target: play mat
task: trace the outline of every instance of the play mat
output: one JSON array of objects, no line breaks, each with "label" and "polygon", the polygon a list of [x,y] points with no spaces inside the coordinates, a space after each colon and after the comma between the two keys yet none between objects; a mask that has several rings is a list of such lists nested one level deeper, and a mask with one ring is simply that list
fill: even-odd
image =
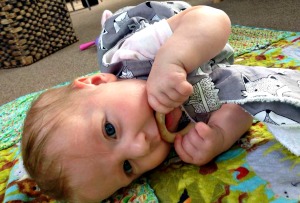
[{"label": "play mat", "polygon": [[[173,150],[161,166],[138,179],[128,187],[121,189],[104,202],[145,203],[154,203],[158,202],[175,203],[203,202],[207,203],[218,202],[251,202],[295,203],[300,201],[300,158],[292,154],[277,142],[262,123],[254,121],[252,126],[249,130],[231,149],[217,157],[211,162],[204,166],[198,167],[181,162]],[[22,126],[26,111],[32,102],[42,91],[23,96],[0,107],[0,125],[1,129],[0,142],[0,201],[5,203],[14,202],[56,202],[40,192],[34,181],[30,180],[24,170],[20,153],[20,141]],[[239,26],[234,25],[232,31],[229,42],[235,48],[235,64],[254,65],[300,70],[300,33]]]}]

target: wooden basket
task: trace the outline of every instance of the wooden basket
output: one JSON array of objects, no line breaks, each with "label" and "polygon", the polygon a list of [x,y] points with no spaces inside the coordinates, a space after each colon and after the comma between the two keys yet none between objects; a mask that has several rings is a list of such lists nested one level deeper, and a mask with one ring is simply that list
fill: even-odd
[{"label": "wooden basket", "polygon": [[8,68],[19,67],[31,64],[77,41],[78,41],[74,31],[68,10],[63,0],[0,0],[0,68]]}]

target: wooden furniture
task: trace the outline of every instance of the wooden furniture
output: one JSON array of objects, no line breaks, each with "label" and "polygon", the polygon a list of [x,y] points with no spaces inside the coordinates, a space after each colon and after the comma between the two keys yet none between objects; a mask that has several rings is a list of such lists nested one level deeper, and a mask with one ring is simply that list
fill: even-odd
[{"label": "wooden furniture", "polygon": [[31,64],[77,41],[78,41],[73,28],[69,13],[64,0],[0,0],[0,68],[8,68],[19,67]]}]

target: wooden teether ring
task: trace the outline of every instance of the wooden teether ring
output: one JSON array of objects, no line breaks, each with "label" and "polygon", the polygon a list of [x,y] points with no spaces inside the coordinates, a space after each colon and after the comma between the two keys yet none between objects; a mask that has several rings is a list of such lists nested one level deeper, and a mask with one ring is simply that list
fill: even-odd
[{"label": "wooden teether ring", "polygon": [[189,131],[194,125],[193,123],[189,123],[186,127],[178,132],[173,133],[169,132],[170,131],[166,128],[165,121],[165,114],[160,113],[156,112],[155,117],[156,115],[156,119],[160,133],[162,137],[165,141],[170,143],[174,143],[175,137],[177,135],[183,136],[189,132]]}]

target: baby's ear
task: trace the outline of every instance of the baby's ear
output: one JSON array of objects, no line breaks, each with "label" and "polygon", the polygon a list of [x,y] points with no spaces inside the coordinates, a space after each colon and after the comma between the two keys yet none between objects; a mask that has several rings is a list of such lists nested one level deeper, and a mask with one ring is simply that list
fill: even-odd
[{"label": "baby's ear", "polygon": [[87,76],[75,79],[73,82],[73,86],[80,89],[87,88],[92,88],[104,83],[113,82],[117,81],[117,77],[115,75],[108,73],[98,73],[98,74]]},{"label": "baby's ear", "polygon": [[102,28],[103,26],[106,21],[106,20],[112,16],[113,16],[113,13],[109,10],[104,10],[103,14],[102,15],[101,22]]}]

